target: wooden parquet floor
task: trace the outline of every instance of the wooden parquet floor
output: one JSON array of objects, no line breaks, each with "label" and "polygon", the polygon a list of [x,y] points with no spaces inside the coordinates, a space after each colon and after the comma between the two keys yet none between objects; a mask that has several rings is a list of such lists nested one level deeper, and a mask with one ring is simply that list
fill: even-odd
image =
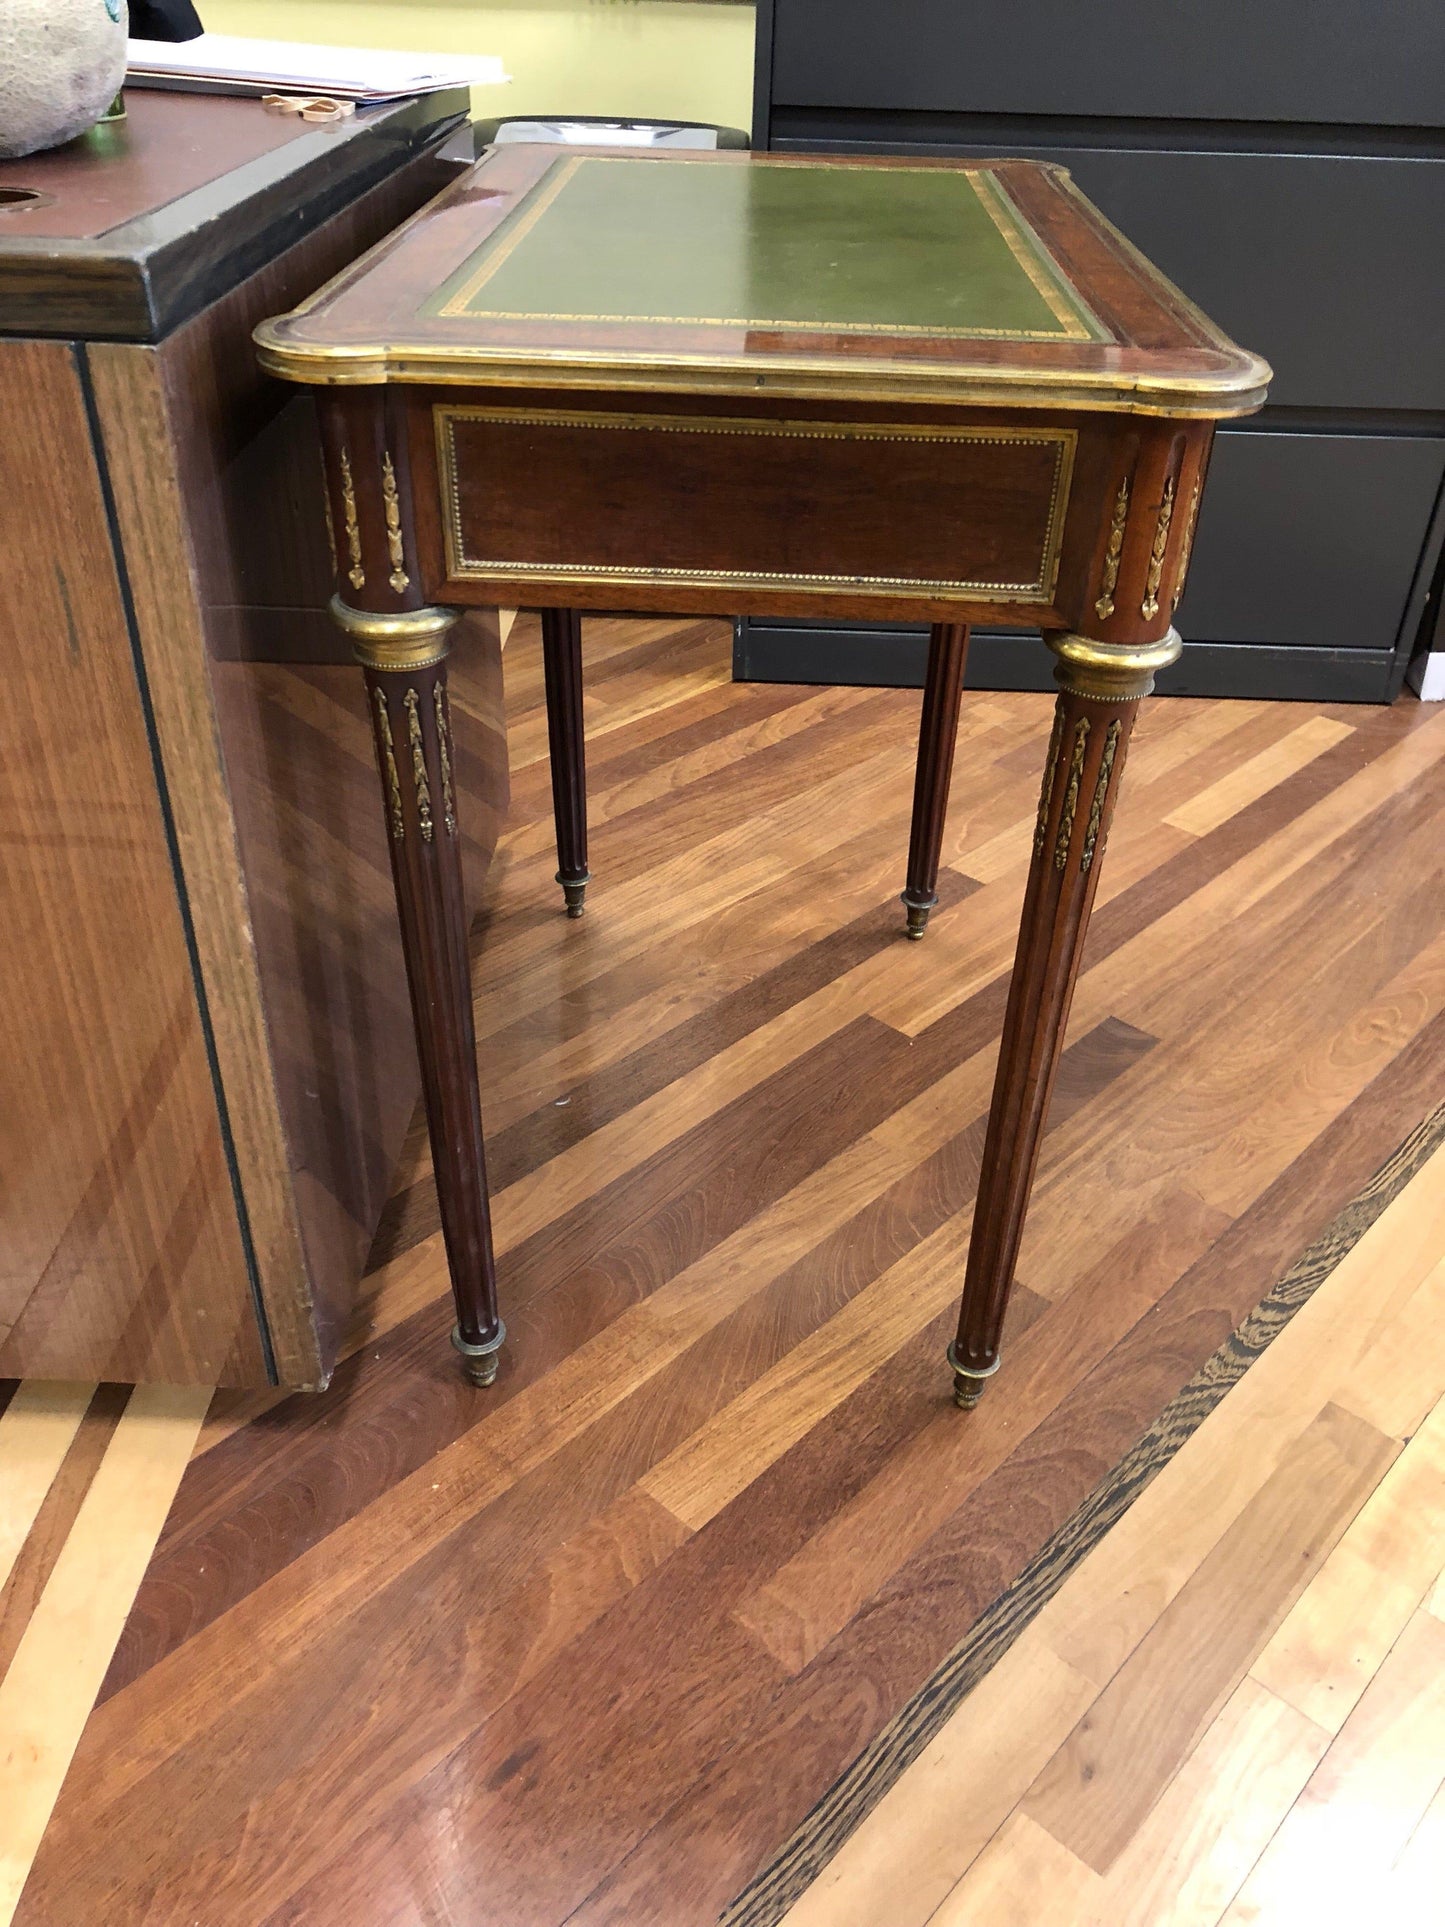
[{"label": "wooden parquet floor", "polygon": [[794,1927],[1294,1927],[1438,1927],[1445,1910],[1445,1151],[1440,1147],[1108,1535],[1079,1566],[783,1918]]},{"label": "wooden parquet floor", "polygon": [[[554,884],[537,628],[524,619],[506,650],[514,803],[475,940],[479,1035],[509,1349],[496,1388],[477,1395],[455,1373],[434,1196],[420,1128],[404,1158],[346,1358],[328,1394],[282,1400],[22,1386],[0,1421],[0,1472],[16,1465],[0,1541],[0,1916],[34,1927],[699,1927],[714,1920],[1440,1097],[1445,1042],[1445,709],[1157,702],[1139,724],[1081,978],[999,1378],[973,1416],[954,1410],[942,1351],[953,1319],[1049,718],[1045,697],[966,696],[940,904],[923,945],[899,936],[917,694],[732,685],[721,625],[596,621],[586,628],[593,885],[586,919],[567,923]],[[1172,1466],[1102,1544],[1132,1531],[1142,1573],[1058,1616],[1094,1550],[1041,1617],[1055,1686],[1027,1775],[932,1895],[938,1907],[1011,1826],[1100,1879],[1154,1824],[1212,1719],[1264,1719],[1236,1682],[1300,1607],[1273,1578],[1202,1689],[1181,1694],[1229,1572],[1283,1571],[1304,1535],[1321,1577],[1421,1414],[1350,1398],[1339,1382],[1378,1327],[1360,1291],[1331,1328],[1328,1382],[1297,1447],[1259,1445],[1249,1395],[1273,1348],[1225,1398],[1241,1524],[1199,1541],[1217,1515],[1198,1433],[1173,1466],[1202,1465],[1187,1554],[1133,1526]],[[996,1694],[1042,1646],[1030,1629],[965,1705],[1019,1724]],[[1093,1792],[1096,1749],[1131,1761],[1127,1794]],[[1174,1714],[1144,1736],[1121,1676]],[[1406,1377],[1426,1350],[1413,1326],[1390,1342]],[[969,1905],[940,1921],[1044,1919]]]}]

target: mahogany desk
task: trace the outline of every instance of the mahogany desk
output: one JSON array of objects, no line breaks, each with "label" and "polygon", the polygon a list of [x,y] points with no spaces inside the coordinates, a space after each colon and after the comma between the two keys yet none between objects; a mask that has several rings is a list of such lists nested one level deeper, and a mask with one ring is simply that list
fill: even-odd
[{"label": "mahogany desk", "polygon": [[458,1320],[454,1340],[474,1381],[491,1382],[502,1342],[485,1175],[446,689],[446,649],[459,609],[480,604],[545,603],[563,881],[576,908],[585,879],[576,608],[908,619],[933,623],[906,903],[917,935],[932,901],[969,622],[1042,626],[1059,661],[1059,685],[952,1362],[959,1405],[973,1405],[992,1372],[1079,957],[1137,704],[1181,647],[1171,619],[1185,576],[1215,420],[1258,408],[1270,370],[1224,337],[1079,195],[1062,169],[1015,160],[978,164],[579,151],[527,146],[497,149],[393,236],[293,313],[257,330],[263,363],[278,376],[319,386],[339,587],[333,609],[366,672]]}]

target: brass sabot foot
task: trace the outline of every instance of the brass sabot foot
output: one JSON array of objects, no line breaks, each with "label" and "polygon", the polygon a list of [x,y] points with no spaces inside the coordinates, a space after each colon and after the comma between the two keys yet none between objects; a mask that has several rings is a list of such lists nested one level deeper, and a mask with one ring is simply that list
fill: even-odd
[{"label": "brass sabot foot", "polygon": [[954,1372],[953,1400],[959,1409],[967,1411],[973,1409],[979,1402],[990,1378],[998,1371],[1001,1361],[997,1358],[984,1367],[966,1367],[960,1362],[955,1345],[950,1344],[947,1350],[948,1361]]},{"label": "brass sabot foot", "polygon": [[564,894],[565,911],[568,918],[577,919],[583,916],[585,909],[585,898],[587,886],[591,879],[590,872],[577,879],[566,879],[559,873],[556,880],[561,886]]},{"label": "brass sabot foot", "polygon": [[460,1326],[454,1326],[451,1342],[461,1357],[464,1374],[471,1383],[480,1388],[491,1386],[498,1374],[501,1350],[506,1338],[506,1326],[499,1320],[497,1333],[493,1338],[478,1344],[471,1344],[462,1338]]},{"label": "brass sabot foot", "polygon": [[906,910],[906,936],[911,940],[921,940],[925,932],[931,911],[938,901],[936,894],[926,898],[911,895],[906,889],[901,898]]}]

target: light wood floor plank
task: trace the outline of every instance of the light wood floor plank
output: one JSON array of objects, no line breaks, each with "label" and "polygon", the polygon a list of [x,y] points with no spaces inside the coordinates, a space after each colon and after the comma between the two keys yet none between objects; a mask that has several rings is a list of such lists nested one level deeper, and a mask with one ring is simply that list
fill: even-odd
[{"label": "light wood floor plank", "polygon": [[1326,1407],[1282,1456],[1276,1468],[1105,1688],[1024,1799],[1023,1810],[1099,1874],[1108,1874],[1238,1684],[1265,1640],[1285,1615],[1394,1456],[1396,1444],[1340,1408]]},{"label": "light wood floor plank", "polygon": [[1280,740],[1168,813],[1166,821],[1197,836],[1205,835],[1295,773],[1339,741],[1353,733],[1350,725],[1324,716],[1309,719]]},{"label": "light wood floor plank", "polygon": [[1390,1918],[1378,1911],[1382,1885],[1430,1805],[1445,1774],[1445,1625],[1422,1612],[1410,1621],[1224,1917],[1225,1927],[1293,1927],[1296,1922],[1339,1923]]},{"label": "light wood floor plank", "polygon": [[[1376,1488],[1285,1620],[1253,1662],[1250,1675],[1322,1728],[1337,1732],[1445,1564],[1445,1402],[1443,1398]],[[1445,1347],[1436,1361],[1439,1382],[1445,1385]]]},{"label": "light wood floor plank", "polygon": [[202,1388],[139,1387],[133,1392],[0,1688],[0,1927],[7,1927],[124,1622],[187,1463],[211,1394]]},{"label": "light wood floor plank", "polygon": [[[1083,1927],[1214,1927],[1328,1748],[1330,1736],[1247,1677],[1235,1690],[1163,1796],[1113,1866]],[[1055,1917],[1050,1927],[1075,1927]]]},{"label": "light wood floor plank", "polygon": [[1384,1885],[1379,1904],[1379,1918],[1391,1922],[1394,1927],[1435,1927],[1441,1913],[1441,1896],[1445,1894],[1445,1779],[1410,1837]]},{"label": "light wood floor plank", "polygon": [[20,1384],[0,1417],[0,1587],[4,1587],[54,1478],[64,1460],[96,1389],[94,1383],[30,1380]]},{"label": "light wood floor plank", "polygon": [[927,1927],[1032,1927],[1088,1916],[1095,1906],[1101,1885],[1100,1877],[1021,1810],[1016,1810],[984,1849],[967,1874],[931,1916]]},{"label": "light wood floor plank", "polygon": [[1356,1382],[1339,1386],[1339,1403],[1382,1430],[1403,1438],[1414,1432],[1445,1388],[1445,1370],[1442,1366],[1442,1339],[1445,1335],[1445,1262],[1443,1258],[1429,1273],[1400,1316],[1380,1327],[1375,1345],[1362,1362]]},{"label": "light wood floor plank", "polygon": [[1094,1696],[1096,1689],[1026,1631],[840,1850],[827,1869],[785,1915],[785,1927],[923,1927],[1004,1820],[1033,1777]]},{"label": "light wood floor plank", "polygon": [[1084,1674],[1105,1685],[1270,1475],[1285,1451],[1326,1402],[1342,1394],[1370,1368],[1373,1355],[1394,1321],[1408,1316],[1415,1296],[1430,1278],[1445,1237],[1445,1152],[1442,1148],[1367,1231],[1292,1320],[1285,1340],[1277,1340],[1161,1472],[1070,1583],[1067,1615],[1057,1600],[1047,1610],[1051,1639],[1062,1657]]}]

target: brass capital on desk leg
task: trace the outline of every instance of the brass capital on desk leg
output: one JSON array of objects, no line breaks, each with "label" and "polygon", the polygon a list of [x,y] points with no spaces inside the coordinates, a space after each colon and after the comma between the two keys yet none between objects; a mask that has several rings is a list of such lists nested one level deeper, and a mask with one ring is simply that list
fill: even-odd
[{"label": "brass capital on desk leg", "polygon": [[999,1365],[999,1346],[1041,1140],[1098,878],[1134,719],[1156,673],[1179,656],[1179,637],[1171,629],[1162,639],[1111,645],[1073,634],[1050,636],[1060,691],[1042,782],[1032,856],[982,1161],[957,1337],[948,1352],[958,1406],[971,1410]]},{"label": "brass capital on desk leg", "polygon": [[459,829],[445,659],[458,612],[428,607],[383,615],[355,609],[336,599],[331,608],[364,670],[435,1172],[441,1221],[456,1307],[453,1341],[470,1381],[483,1386],[495,1380],[504,1332],[499,1310],[481,1119]]}]

